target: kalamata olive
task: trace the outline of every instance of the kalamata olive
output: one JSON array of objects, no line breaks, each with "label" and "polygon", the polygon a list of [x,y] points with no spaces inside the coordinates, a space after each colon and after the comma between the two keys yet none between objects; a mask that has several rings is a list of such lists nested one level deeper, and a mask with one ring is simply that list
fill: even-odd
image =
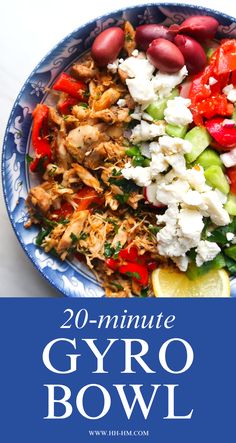
[{"label": "kalamata olive", "polygon": [[183,21],[181,25],[172,25],[170,28],[171,30],[182,34],[186,34],[201,41],[214,38],[218,27],[219,23],[215,18],[208,16],[192,16]]},{"label": "kalamata olive", "polygon": [[107,65],[108,63],[112,63],[117,57],[124,44],[124,32],[121,28],[117,27],[112,27],[105,30],[98,35],[95,39],[92,46],[91,51],[91,55],[94,60],[98,66],[102,67]]},{"label": "kalamata olive", "polygon": [[147,51],[147,56],[150,62],[158,69],[163,72],[169,73],[173,73],[179,71],[183,67],[185,63],[184,58],[181,52],[177,46],[173,43],[169,41],[162,38],[160,38],[152,41]]},{"label": "kalamata olive", "polygon": [[189,74],[196,74],[200,72],[206,65],[207,61],[205,53],[202,47],[199,42],[188,36],[184,35],[177,35],[174,40],[174,42],[177,46],[183,55]]},{"label": "kalamata olive", "polygon": [[145,24],[147,25],[142,25],[137,27],[136,29],[136,33],[135,37],[137,45],[140,49],[146,51],[148,48],[150,43],[154,40],[158,38],[162,38],[166,39],[170,41],[173,41],[175,34],[176,33],[171,32],[168,28],[162,25],[154,24]]}]

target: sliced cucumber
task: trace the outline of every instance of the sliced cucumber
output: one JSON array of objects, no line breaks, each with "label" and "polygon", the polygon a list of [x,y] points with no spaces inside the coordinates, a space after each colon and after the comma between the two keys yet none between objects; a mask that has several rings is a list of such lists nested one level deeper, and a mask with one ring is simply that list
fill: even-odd
[{"label": "sliced cucumber", "polygon": [[169,124],[167,124],[165,129],[167,134],[173,137],[184,138],[184,137],[186,134],[188,126],[177,126]]},{"label": "sliced cucumber", "polygon": [[194,280],[204,275],[210,271],[214,269],[220,269],[225,267],[225,260],[223,254],[219,253],[212,261],[205,262],[202,266],[199,267],[198,268],[196,264],[192,262],[190,263],[186,272],[187,277],[191,280]]},{"label": "sliced cucumber", "polygon": [[223,163],[218,153],[217,153],[213,150],[209,148],[206,148],[200,155],[196,160],[195,163],[200,165],[205,169],[206,169],[211,166],[214,165],[221,167],[223,170],[224,166]]},{"label": "sliced cucumber", "polygon": [[228,194],[230,190],[230,187],[225,175],[224,174],[220,166],[214,165],[212,165],[205,170],[204,174],[208,185],[213,186],[211,187],[216,188],[225,194]]},{"label": "sliced cucumber", "polygon": [[166,97],[162,99],[160,99],[152,103],[147,107],[146,112],[155,120],[163,120],[164,118],[164,110],[166,109],[167,105],[167,101],[173,99],[179,95],[179,92],[177,88],[175,88],[168,97]]},{"label": "sliced cucumber", "polygon": [[236,124],[236,109],[235,107],[232,115],[232,118],[235,122]]},{"label": "sliced cucumber", "polygon": [[185,136],[185,140],[187,140],[192,144],[192,148],[191,152],[187,153],[186,156],[186,160],[191,163],[196,160],[203,151],[210,145],[211,141],[211,137],[207,130],[203,127],[200,127],[196,126],[188,132]]},{"label": "sliced cucumber", "polygon": [[227,201],[225,205],[224,206],[225,210],[230,214],[228,215],[236,216],[236,195],[229,193]]},{"label": "sliced cucumber", "polygon": [[224,252],[226,255],[234,260],[236,260],[236,245],[232,245],[234,246],[231,246],[225,249]]},{"label": "sliced cucumber", "polygon": [[218,48],[209,48],[206,50],[206,55],[208,60],[209,62],[209,60],[216,50]]}]

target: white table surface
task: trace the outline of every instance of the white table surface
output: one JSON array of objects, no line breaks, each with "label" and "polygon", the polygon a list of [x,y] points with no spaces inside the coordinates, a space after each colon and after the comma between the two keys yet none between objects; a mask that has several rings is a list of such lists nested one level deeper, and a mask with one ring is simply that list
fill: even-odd
[{"label": "white table surface", "polygon": [[[25,80],[38,62],[54,45],[79,25],[104,13],[130,5],[149,3],[141,0],[118,0],[114,2],[110,0],[70,0],[66,2],[59,0],[42,0],[38,2],[30,0],[9,0],[1,2],[0,9],[0,126],[0,148],[2,145],[2,141],[7,120],[15,99]],[[19,245],[8,219],[1,191],[0,206],[0,296],[17,297],[57,297],[61,295],[47,283],[35,269]],[[177,3],[187,3],[200,5],[219,10],[236,17],[236,3],[232,0],[218,0],[184,1],[178,0]]]}]

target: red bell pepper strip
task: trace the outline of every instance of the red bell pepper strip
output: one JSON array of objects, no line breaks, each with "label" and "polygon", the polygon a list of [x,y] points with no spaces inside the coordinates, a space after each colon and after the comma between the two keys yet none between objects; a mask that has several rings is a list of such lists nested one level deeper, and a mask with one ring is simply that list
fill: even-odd
[{"label": "red bell pepper strip", "polygon": [[58,220],[62,218],[65,219],[74,212],[73,206],[69,203],[69,202],[65,201],[61,203],[61,207],[52,211],[51,212],[52,219],[54,219]]},{"label": "red bell pepper strip", "polygon": [[226,173],[230,180],[230,189],[233,194],[236,194],[236,167],[232,167],[227,169]]},{"label": "red bell pepper strip", "polygon": [[87,97],[84,93],[86,90],[86,84],[83,82],[75,79],[69,75],[67,73],[63,72],[56,81],[52,87],[52,89],[64,92],[68,94],[72,97],[77,99],[81,101],[87,101]]},{"label": "red bell pepper strip", "polygon": [[122,274],[130,277],[136,281],[142,286],[146,287],[148,284],[148,271],[146,266],[139,264],[130,262],[119,267],[119,272]]},{"label": "red bell pepper strip", "polygon": [[236,70],[236,40],[234,39],[228,39],[230,40],[225,40],[220,46],[214,53],[211,58],[210,62],[215,65],[214,68],[215,73],[218,75],[231,72],[235,70]]},{"label": "red bell pepper strip", "polygon": [[60,113],[64,115],[68,115],[70,113],[71,109],[71,107],[77,104],[78,104],[78,99],[71,97],[67,97],[62,103],[58,103],[57,106],[58,109]]},{"label": "red bell pepper strip", "polygon": [[138,257],[138,249],[136,246],[132,246],[132,247],[127,246],[126,248],[120,250],[118,256],[120,258],[126,261],[132,262],[136,262]]},{"label": "red bell pepper strip", "polygon": [[105,260],[105,264],[106,264],[108,268],[113,269],[111,270],[116,271],[118,269],[119,265],[119,261],[115,259],[111,258],[109,258]]},{"label": "red bell pepper strip", "polygon": [[36,171],[38,165],[41,159],[46,159],[43,163],[44,169],[52,158],[52,153],[50,144],[48,140],[48,134],[49,136],[47,122],[49,110],[48,106],[44,104],[38,104],[32,113],[33,117],[32,138],[32,142],[34,149],[36,153],[36,157],[30,165],[30,169],[32,172]]},{"label": "red bell pepper strip", "polygon": [[222,124],[224,120],[223,118],[218,117],[205,122],[205,125],[208,131],[213,138],[217,141],[221,147],[222,145],[222,150],[229,150],[236,147],[236,127],[226,127]]},{"label": "red bell pepper strip", "polygon": [[[77,192],[73,200],[78,205],[76,209],[76,212],[88,209],[90,205],[95,203],[100,206],[103,202],[103,200],[97,193],[93,188],[85,187],[84,188]],[[60,209],[56,209],[51,212],[51,215],[54,216],[53,219],[55,218],[57,219],[66,218],[72,214],[75,210],[72,205],[72,204],[66,201],[62,201]]]},{"label": "red bell pepper strip", "polygon": [[78,205],[76,211],[79,211],[89,209],[90,206],[96,204],[99,206],[104,203],[103,202],[103,197],[100,197],[96,191],[92,188],[88,187],[84,187],[84,188],[77,192],[76,196],[74,199],[75,203]]}]

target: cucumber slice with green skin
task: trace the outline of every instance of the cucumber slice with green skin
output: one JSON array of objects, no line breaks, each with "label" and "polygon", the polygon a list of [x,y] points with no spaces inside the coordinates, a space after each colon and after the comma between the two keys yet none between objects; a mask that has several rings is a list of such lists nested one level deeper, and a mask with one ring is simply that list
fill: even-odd
[{"label": "cucumber slice with green skin", "polygon": [[188,128],[187,124],[186,126],[176,126],[169,124],[167,124],[165,129],[167,134],[170,136],[174,137],[183,138],[186,134]]},{"label": "cucumber slice with green skin", "polygon": [[209,60],[216,50],[218,48],[208,48],[206,51],[207,60],[209,61]]},{"label": "cucumber slice with green skin", "polygon": [[225,249],[224,252],[226,255],[234,260],[236,260],[236,245],[232,245],[234,246],[231,246]]},{"label": "cucumber slice with green skin", "polygon": [[236,124],[236,109],[235,107],[232,115],[232,118],[235,122]]},{"label": "cucumber slice with green skin", "polygon": [[195,163],[200,165],[205,169],[206,169],[211,166],[214,165],[221,167],[223,170],[224,168],[224,166],[218,153],[217,153],[213,150],[209,148],[206,148],[200,155],[196,160]]},{"label": "cucumber slice with green skin", "polygon": [[187,277],[191,280],[194,280],[204,275],[210,271],[214,269],[220,269],[224,268],[226,264],[225,261],[223,254],[219,253],[212,261],[205,262],[202,266],[198,267],[194,262],[190,263],[186,272]]},{"label": "cucumber slice with green skin", "polygon": [[228,215],[236,216],[236,195],[230,193],[227,200],[226,204],[224,206],[225,210],[230,214]]},{"label": "cucumber slice with green skin", "polygon": [[163,120],[164,118],[164,110],[166,109],[168,100],[172,100],[173,99],[179,95],[179,92],[177,88],[176,88],[171,92],[170,96],[164,98],[156,101],[152,103],[147,107],[146,112],[155,120]]},{"label": "cucumber slice with green skin", "polygon": [[230,187],[225,175],[224,174],[220,166],[214,165],[212,165],[205,170],[204,174],[208,185],[213,186],[211,187],[216,188],[220,191],[225,194],[228,194],[230,190]]},{"label": "cucumber slice with green skin", "polygon": [[210,145],[211,141],[211,137],[207,130],[203,127],[200,127],[196,126],[188,132],[185,136],[185,140],[189,141],[192,145],[192,149],[191,152],[187,153],[185,156],[187,161],[190,163],[194,162],[205,149]]}]

